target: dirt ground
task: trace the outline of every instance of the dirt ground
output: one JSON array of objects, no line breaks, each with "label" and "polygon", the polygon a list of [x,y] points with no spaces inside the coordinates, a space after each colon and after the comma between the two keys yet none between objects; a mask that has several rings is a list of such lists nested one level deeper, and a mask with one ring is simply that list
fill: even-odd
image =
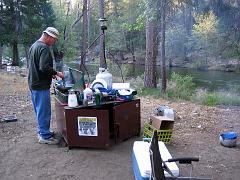
[{"label": "dirt ground", "polygon": [[[97,149],[81,148],[68,150],[68,147],[60,147],[56,145],[46,145],[38,144],[36,133],[36,123],[27,86],[27,80],[23,73],[18,72],[14,73],[10,73],[0,69],[0,119],[7,115],[16,114],[18,121],[9,123],[1,122],[0,125],[0,180],[7,180],[73,180],[133,180],[134,178],[131,161],[131,155],[133,142],[137,140],[141,140],[141,137],[135,137],[111,147],[108,149]],[[141,101],[141,113],[142,125],[147,122],[154,109],[164,104],[176,109],[176,118],[174,128],[173,140],[171,144],[167,146],[173,157],[188,156],[200,156],[200,162],[194,164],[193,176],[210,177],[215,180],[240,180],[240,144],[233,148],[228,148],[224,147],[219,144],[219,133],[226,131],[235,131],[240,133],[240,107],[208,107],[188,102],[171,102],[160,99],[155,99],[148,97],[140,97]],[[179,165],[181,175],[188,175],[190,168],[185,166]],[[56,126],[53,107],[53,130],[56,130]]]}]

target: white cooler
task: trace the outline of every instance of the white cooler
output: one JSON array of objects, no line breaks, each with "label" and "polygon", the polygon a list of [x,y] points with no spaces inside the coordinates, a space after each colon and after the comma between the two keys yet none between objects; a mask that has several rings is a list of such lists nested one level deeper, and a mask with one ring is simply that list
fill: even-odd
[{"label": "white cooler", "polygon": [[[151,171],[151,165],[150,160],[149,149],[150,143],[142,141],[135,141],[133,147],[132,158],[132,162],[134,174],[136,180],[149,180],[150,175]],[[159,147],[162,159],[165,161],[172,158],[172,157],[168,150],[163,142],[159,141]],[[179,176],[179,169],[176,164],[175,162],[170,162],[172,163],[166,162],[167,165],[172,172],[174,176]],[[166,172],[164,170],[165,176],[171,176]]]}]

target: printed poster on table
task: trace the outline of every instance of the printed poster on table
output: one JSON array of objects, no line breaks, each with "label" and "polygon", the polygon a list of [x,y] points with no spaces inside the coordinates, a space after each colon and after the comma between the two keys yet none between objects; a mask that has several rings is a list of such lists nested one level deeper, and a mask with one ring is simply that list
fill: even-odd
[{"label": "printed poster on table", "polygon": [[98,136],[97,123],[97,117],[87,117],[79,116],[78,119],[78,130],[79,136]]}]

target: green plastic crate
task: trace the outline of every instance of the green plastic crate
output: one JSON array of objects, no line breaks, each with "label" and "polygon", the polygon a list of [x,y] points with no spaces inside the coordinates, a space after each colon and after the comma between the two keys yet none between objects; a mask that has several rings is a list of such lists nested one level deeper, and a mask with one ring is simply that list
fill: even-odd
[{"label": "green plastic crate", "polygon": [[172,139],[172,137],[173,129],[163,130],[161,130],[157,129],[150,124],[148,123],[147,122],[144,126],[144,130],[143,135],[144,138],[152,138],[153,134],[153,133],[156,129],[158,136],[158,140],[164,142],[166,144],[170,144]]}]

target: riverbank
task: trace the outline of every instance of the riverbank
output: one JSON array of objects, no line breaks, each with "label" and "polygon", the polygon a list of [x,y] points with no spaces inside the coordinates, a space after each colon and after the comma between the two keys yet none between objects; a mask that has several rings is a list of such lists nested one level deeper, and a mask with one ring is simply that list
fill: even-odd
[{"label": "riverbank", "polygon": [[198,57],[193,57],[188,59],[193,59],[191,60],[186,61],[175,59],[171,60],[169,66],[174,67],[183,68],[187,68],[201,70],[205,70],[203,71],[210,70],[216,71],[231,72],[240,73],[240,60],[238,59],[225,59],[209,58],[204,64],[202,59],[202,63],[197,61]]},{"label": "riverbank", "polygon": [[[30,180],[34,179],[41,180],[51,179],[64,180],[87,180],[91,179],[98,180],[120,180],[125,179],[132,180],[134,179],[131,162],[132,145],[135,140],[141,140],[140,137],[133,138],[105,150],[91,149],[85,148],[73,149],[69,151],[67,147],[63,147],[44,145],[37,143],[35,119],[27,87],[27,80],[24,72],[9,73],[4,70],[0,70],[0,93],[1,105],[0,119],[7,115],[16,114],[18,121],[7,123],[0,123],[0,141],[1,145],[0,150],[0,176],[2,180],[17,179],[21,179]],[[154,109],[164,104],[174,108],[176,112],[176,118],[174,126],[174,132],[171,144],[166,146],[174,157],[185,156],[200,156],[200,163],[194,163],[193,176],[211,177],[215,180],[238,180],[240,175],[240,159],[239,155],[240,151],[240,145],[234,148],[227,148],[220,145],[218,141],[219,132],[228,131],[235,131],[239,133],[240,125],[239,121],[240,117],[240,106],[231,106],[209,107],[183,101],[177,102],[172,102],[161,99],[155,99],[151,97],[139,97],[141,100],[141,125],[147,122]],[[189,168],[180,166],[181,173],[185,175],[189,175]],[[56,123],[54,113],[54,103],[53,105],[53,129],[56,130]]]}]

